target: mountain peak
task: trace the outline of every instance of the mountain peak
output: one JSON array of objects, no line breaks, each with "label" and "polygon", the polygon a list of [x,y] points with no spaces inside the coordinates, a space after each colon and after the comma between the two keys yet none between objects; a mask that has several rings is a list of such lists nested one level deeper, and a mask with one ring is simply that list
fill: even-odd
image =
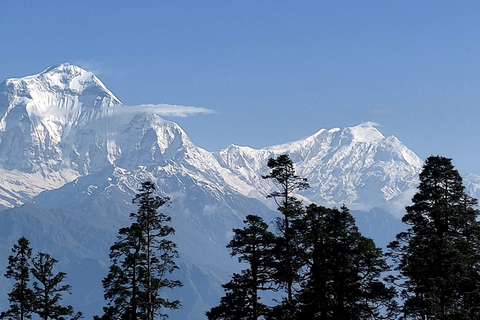
[{"label": "mountain peak", "polygon": [[[77,134],[98,120],[107,117],[124,105],[103,85],[103,84],[93,73],[82,68],[68,63],[63,63],[46,69],[40,73],[26,77],[6,79],[0,86],[0,131],[2,135],[0,142],[0,165],[10,170],[14,168],[24,172],[49,172],[61,167],[66,167],[72,156],[77,156],[78,151],[72,147],[72,142],[79,138]],[[90,129],[94,132],[105,131],[104,125]],[[78,175],[68,173],[69,177]],[[18,144],[22,146],[14,148]],[[90,146],[85,147],[88,151]]]},{"label": "mountain peak", "polygon": [[50,73],[68,73],[85,72],[89,73],[94,74],[76,65],[72,64],[68,62],[64,62],[53,66],[51,66],[44,70],[41,74]]},{"label": "mountain peak", "polygon": [[346,128],[352,135],[355,142],[370,142],[377,141],[385,139],[385,136],[376,128],[379,124],[372,122],[365,122],[355,126]]},{"label": "mountain peak", "polygon": [[23,95],[27,97],[34,95],[43,95],[46,93],[66,94],[75,96],[86,95],[93,95],[107,97],[113,102],[117,104],[121,104],[120,100],[113,95],[106,87],[93,73],[78,66],[66,62],[48,68],[40,73],[20,78],[13,78],[5,80],[5,85],[6,89],[11,88],[13,95]]},{"label": "mountain peak", "polygon": [[93,73],[78,66],[66,62],[48,68],[38,75],[38,77],[46,80],[51,87],[62,90],[66,90],[75,93],[79,93],[105,92],[113,98],[119,103],[121,103],[119,99],[115,97],[97,77]]}]

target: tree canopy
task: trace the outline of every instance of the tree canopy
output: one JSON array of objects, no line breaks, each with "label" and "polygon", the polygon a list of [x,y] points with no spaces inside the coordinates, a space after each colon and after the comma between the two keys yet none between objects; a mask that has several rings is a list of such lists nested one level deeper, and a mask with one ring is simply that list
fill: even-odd
[{"label": "tree canopy", "polygon": [[384,317],[390,320],[395,311],[395,305],[393,301],[395,290],[386,286],[381,277],[383,273],[389,269],[381,249],[376,246],[372,239],[362,236],[355,224],[355,220],[345,205],[339,210],[335,208],[331,209],[312,204],[307,207],[305,219],[304,241],[309,271],[306,276],[298,296],[299,304],[299,312],[298,319],[380,319]]},{"label": "tree canopy", "polygon": [[168,275],[178,268],[175,261],[178,256],[176,244],[168,237],[174,233],[174,229],[168,225],[171,219],[168,215],[157,211],[169,202],[169,198],[155,195],[155,185],[148,181],[143,183],[132,202],[140,204],[137,212],[131,213],[130,217],[134,220],[131,225],[120,229],[117,241],[110,247],[110,256],[112,263],[108,274],[103,281],[105,292],[105,297],[108,301],[108,305],[104,309],[104,314],[101,319],[142,319],[153,320],[157,314],[163,318],[167,318],[168,314],[162,313],[162,308],[173,309],[180,307],[180,302],[176,300],[169,300],[161,294],[162,289],[178,287],[182,285],[181,281],[169,279]]},{"label": "tree canopy", "polygon": [[245,225],[244,229],[234,229],[234,236],[227,246],[231,250],[231,254],[238,257],[239,262],[245,262],[249,268],[242,270],[241,274],[234,273],[231,281],[223,285],[226,292],[225,296],[221,298],[220,305],[211,309],[206,314],[209,320],[228,319],[241,319],[256,320],[258,317],[267,315],[269,308],[264,304],[259,302],[260,298],[258,292],[262,290],[267,290],[271,289],[270,284],[272,280],[271,276],[273,268],[273,249],[275,237],[272,233],[267,230],[268,226],[261,217],[253,215],[248,215],[244,221]]},{"label": "tree canopy", "polygon": [[477,201],[466,193],[461,177],[449,158],[438,156],[431,156],[426,161],[420,176],[420,185],[412,200],[413,204],[406,207],[407,212],[401,220],[409,226],[408,230],[397,235],[396,240],[389,244],[389,254],[397,264],[400,277],[392,278],[402,289],[402,298],[404,302],[402,312],[406,318],[437,319],[478,319],[480,315],[480,278],[479,274],[480,250],[480,225],[477,220],[478,212],[475,208]]}]

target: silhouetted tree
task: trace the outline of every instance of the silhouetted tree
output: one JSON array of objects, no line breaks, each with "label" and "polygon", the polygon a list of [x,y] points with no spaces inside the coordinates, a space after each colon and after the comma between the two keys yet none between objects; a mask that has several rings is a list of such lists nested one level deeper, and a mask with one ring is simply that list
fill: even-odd
[{"label": "silhouetted tree", "polygon": [[145,260],[144,256],[141,252],[141,233],[140,228],[137,223],[132,223],[132,226],[121,228],[116,242],[110,247],[110,258],[112,261],[108,275],[104,278],[103,283],[105,291],[105,299],[109,301],[107,307],[104,307],[104,314],[101,318],[105,320],[112,319],[137,319],[137,311],[141,304],[142,296],[139,287],[143,279],[140,271],[141,265]]},{"label": "silhouetted tree", "polygon": [[303,220],[304,224],[303,238],[309,270],[298,297],[299,309],[298,319],[332,319],[339,320],[392,318],[395,305],[393,301],[395,290],[386,286],[381,279],[381,274],[389,269],[381,249],[376,247],[373,240],[362,236],[355,224],[355,220],[346,207],[330,209],[312,204],[308,206]]},{"label": "silhouetted tree", "polygon": [[234,274],[231,281],[223,285],[226,292],[225,296],[221,298],[220,305],[211,309],[206,314],[209,320],[224,319],[242,319],[255,320],[267,313],[268,307],[260,302],[259,291],[270,289],[273,260],[272,252],[275,236],[267,230],[268,226],[261,217],[253,215],[248,215],[244,221],[246,226],[242,229],[233,229],[235,234],[233,238],[227,246],[231,251],[231,255],[238,256],[239,262],[244,262],[248,264],[248,269],[242,270],[241,274]]},{"label": "silhouetted tree", "polygon": [[309,187],[307,180],[296,175],[294,166],[292,161],[288,155],[284,154],[274,158],[270,158],[268,162],[268,166],[271,170],[268,175],[263,176],[264,179],[272,179],[278,188],[267,196],[273,198],[278,206],[281,217],[277,218],[275,223],[278,236],[276,246],[275,255],[277,262],[274,277],[275,281],[285,289],[286,295],[286,300],[282,305],[291,310],[283,312],[286,314],[285,319],[292,318],[295,307],[294,296],[294,284],[300,282],[300,270],[304,265],[303,255],[302,250],[298,241],[298,229],[295,227],[303,214],[304,210],[301,202],[295,195],[295,191],[302,190]]},{"label": "silhouetted tree", "polygon": [[419,189],[412,199],[413,205],[405,207],[407,212],[402,220],[410,228],[405,232],[399,233],[396,238],[389,246],[389,253],[396,262],[400,276],[391,278],[402,287],[402,296],[404,300],[403,310],[404,318],[421,319],[480,319],[480,278],[479,274],[480,250],[480,226],[477,220],[478,212],[474,207],[478,202],[465,193],[461,177],[452,164],[451,159],[439,156],[432,156],[427,159],[421,172]]},{"label": "silhouetted tree", "polygon": [[77,319],[81,318],[81,313],[74,314],[72,305],[64,306],[60,305],[63,293],[68,293],[71,287],[66,284],[62,284],[67,274],[63,272],[54,273],[54,266],[58,261],[46,253],[39,253],[33,259],[31,272],[36,280],[33,284],[33,289],[35,297],[33,308],[33,312],[37,314],[42,320],[55,319],[59,319],[64,320],[68,318],[71,319]]},{"label": "silhouetted tree", "polygon": [[169,316],[160,312],[162,308],[176,309],[180,306],[180,301],[166,299],[160,295],[161,289],[182,286],[181,281],[168,279],[168,275],[178,268],[174,260],[178,257],[175,243],[167,238],[175,232],[168,224],[172,218],[156,210],[169,202],[169,198],[154,195],[155,185],[148,181],[143,183],[132,202],[140,204],[137,213],[131,213],[130,217],[135,220],[129,227],[121,228],[116,242],[111,246],[110,255],[112,262],[109,273],[103,281],[105,292],[105,298],[109,301],[101,319],[142,319],[153,320],[157,314],[164,319]]},{"label": "silhouetted tree", "polygon": [[12,291],[8,294],[10,305],[8,310],[0,315],[0,318],[5,319],[17,319],[22,320],[27,319],[31,319],[34,299],[34,293],[30,286],[30,274],[32,250],[30,247],[30,242],[25,237],[21,237],[12,249],[12,255],[9,256],[7,269],[5,275],[6,278],[15,280]]}]

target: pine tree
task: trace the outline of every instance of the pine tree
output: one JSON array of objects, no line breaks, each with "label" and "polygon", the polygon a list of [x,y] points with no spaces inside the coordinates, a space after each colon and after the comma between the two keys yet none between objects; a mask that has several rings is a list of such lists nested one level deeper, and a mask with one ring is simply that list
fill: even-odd
[{"label": "pine tree", "polygon": [[465,193],[461,176],[451,163],[451,159],[439,156],[431,156],[426,161],[420,176],[420,185],[412,200],[413,204],[405,208],[407,212],[402,221],[410,226],[407,231],[398,234],[396,240],[389,244],[391,257],[396,261],[400,277],[392,279],[402,286],[402,296],[404,300],[403,313],[405,318],[420,319],[480,319],[480,278],[479,274],[480,250],[480,226],[477,220],[478,212],[474,207],[478,202]]},{"label": "pine tree", "polygon": [[238,256],[238,261],[247,263],[249,268],[242,270],[241,274],[234,274],[231,281],[223,285],[227,295],[222,297],[220,305],[211,309],[206,314],[209,320],[226,319],[238,319],[255,320],[266,314],[268,310],[267,306],[259,302],[259,291],[272,289],[270,286],[273,261],[272,252],[275,236],[267,230],[268,226],[261,217],[253,215],[248,215],[244,221],[246,226],[242,229],[234,229],[234,236],[227,246],[231,251],[231,256]]},{"label": "pine tree", "polygon": [[6,278],[15,280],[12,291],[8,294],[10,305],[9,309],[1,314],[0,318],[5,319],[13,319],[17,320],[31,319],[34,299],[34,294],[29,284],[30,282],[30,273],[32,249],[30,247],[30,242],[25,237],[21,237],[12,249],[12,255],[9,256],[7,269],[5,275]]},{"label": "pine tree", "polygon": [[[243,270],[241,274],[234,273],[231,281],[221,286],[225,289],[225,296],[222,297],[219,305],[210,309],[206,314],[209,320],[255,320],[269,313],[269,308],[262,303],[258,302],[258,297],[254,282],[252,280],[251,270]],[[257,302],[254,302],[256,298]]]},{"label": "pine tree", "polygon": [[116,242],[111,246],[110,255],[112,262],[108,275],[103,281],[105,292],[105,298],[109,301],[101,319],[127,319],[131,320],[142,319],[153,320],[157,314],[163,318],[167,318],[168,314],[162,314],[161,309],[166,308],[174,309],[180,306],[180,301],[166,299],[160,295],[160,291],[165,288],[174,288],[182,285],[180,281],[168,279],[168,275],[178,268],[174,260],[178,257],[175,243],[167,238],[175,232],[168,224],[171,218],[165,214],[157,211],[161,206],[168,204],[169,199],[154,195],[155,185],[148,181],[143,183],[133,202],[140,204],[137,213],[131,213],[130,217],[135,220],[129,227],[121,228]]},{"label": "pine tree", "polygon": [[299,319],[333,319],[337,320],[358,319],[382,319],[382,315],[391,320],[390,306],[395,306],[392,300],[396,292],[391,288],[387,288],[380,277],[388,268],[381,249],[376,247],[372,240],[361,235],[357,228],[353,217],[345,206],[340,210],[324,208],[313,204],[307,207],[304,222],[303,242],[306,248],[306,253],[309,270],[298,297],[299,303]]},{"label": "pine tree", "polygon": [[307,180],[296,175],[293,163],[289,156],[284,154],[274,158],[270,158],[267,165],[271,170],[268,175],[263,176],[264,179],[272,179],[279,189],[267,195],[275,200],[281,215],[276,221],[276,229],[278,234],[275,254],[277,259],[275,279],[286,291],[286,300],[282,305],[289,310],[284,311],[286,319],[292,318],[295,309],[294,294],[294,285],[300,281],[300,270],[304,265],[302,249],[298,241],[298,230],[296,226],[304,211],[302,204],[295,195],[295,191],[302,190],[309,187]]},{"label": "pine tree", "polygon": [[33,311],[43,320],[54,319],[59,319],[63,320],[68,319],[64,316],[69,316],[71,320],[81,318],[81,313],[74,314],[72,306],[64,306],[60,305],[62,294],[70,290],[70,285],[62,284],[66,276],[67,275],[63,272],[54,273],[54,266],[58,261],[46,253],[39,253],[32,261],[32,267],[31,272],[36,280],[33,284],[35,298]]},{"label": "pine tree", "polygon": [[145,259],[141,252],[141,233],[140,228],[137,223],[132,223],[132,226],[121,228],[116,242],[110,247],[110,258],[112,261],[108,275],[104,278],[103,283],[105,291],[105,299],[109,301],[107,307],[104,307],[104,314],[102,319],[120,319],[124,320],[129,319],[137,319],[137,312],[142,300],[142,296],[139,288],[142,281],[140,269]]},{"label": "pine tree", "polygon": [[156,210],[169,202],[169,198],[163,198],[158,196],[154,196],[155,186],[153,183],[146,181],[142,186],[132,202],[140,204],[137,213],[132,213],[130,217],[135,218],[141,229],[144,245],[144,249],[146,261],[146,279],[145,290],[147,300],[144,308],[147,314],[147,320],[153,320],[156,313],[162,308],[178,308],[180,304],[179,300],[172,301],[159,297],[159,291],[163,288],[172,288],[181,286],[181,282],[177,280],[170,280],[165,276],[178,268],[174,260],[178,255],[176,248],[176,244],[172,241],[166,238],[175,232],[173,227],[167,225],[172,218]]}]

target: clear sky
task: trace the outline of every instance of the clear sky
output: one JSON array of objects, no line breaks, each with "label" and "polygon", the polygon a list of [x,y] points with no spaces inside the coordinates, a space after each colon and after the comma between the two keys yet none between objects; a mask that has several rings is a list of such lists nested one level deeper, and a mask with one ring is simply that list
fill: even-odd
[{"label": "clear sky", "polygon": [[103,1],[99,0],[65,1],[6,1],[0,1],[0,80],[37,73],[52,65],[69,62],[93,71],[120,100],[129,106],[163,103],[212,109],[213,113],[171,118],[182,126],[194,143],[210,151],[218,150],[232,144],[262,147],[304,138],[323,128],[352,126],[367,121],[378,122],[384,135],[395,135],[422,158],[437,154],[454,158],[454,163],[461,173],[480,172],[480,1],[375,1],[371,0],[333,1],[232,0],[204,1]]}]

